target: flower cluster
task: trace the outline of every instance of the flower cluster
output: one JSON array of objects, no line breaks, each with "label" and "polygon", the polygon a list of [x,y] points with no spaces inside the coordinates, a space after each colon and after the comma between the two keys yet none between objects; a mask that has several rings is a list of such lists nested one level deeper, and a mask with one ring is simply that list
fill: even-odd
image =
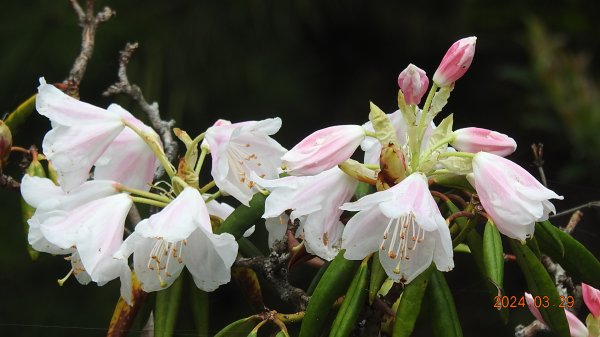
[{"label": "flower cluster", "polygon": [[[476,37],[469,37],[458,41],[449,49],[433,77],[431,88],[425,71],[411,64],[398,77],[398,111],[387,115],[372,103],[368,121],[360,125],[338,125],[315,131],[288,151],[271,137],[282,127],[280,118],[234,123],[220,119],[195,139],[178,129],[173,131],[188,149],[176,166],[171,164],[163,151],[159,136],[154,131],[115,103],[105,110],[73,99],[41,79],[36,104],[38,112],[51,120],[52,127],[43,140],[43,153],[57,173],[57,180],[27,176],[23,178],[22,191],[25,201],[37,209],[30,221],[29,241],[34,249],[54,254],[68,254],[76,277],[82,284],[91,281],[102,284],[119,277],[122,283],[122,296],[127,300],[131,293],[131,254],[133,268],[145,291],[155,291],[169,287],[186,266],[200,290],[211,291],[230,280],[230,267],[236,259],[238,246],[233,235],[214,233],[210,217],[224,220],[234,209],[213,199],[229,195],[248,207],[255,193],[267,194],[264,215],[270,246],[283,239],[292,227],[308,253],[330,261],[342,251],[346,259],[358,260],[376,252],[388,277],[395,281],[409,283],[433,263],[442,272],[454,268],[451,230],[430,188],[430,183],[441,177],[453,177],[463,181],[466,194],[476,192],[481,207],[471,215],[487,217],[506,236],[523,241],[532,236],[535,222],[545,220],[554,209],[549,200],[563,198],[542,185],[525,170],[504,157],[517,150],[515,141],[502,133],[478,128],[452,129],[453,119],[451,114],[436,124],[434,120],[445,106],[456,81],[465,74],[473,59]],[[135,229],[128,235],[124,229],[128,213],[136,203],[152,205],[161,210],[130,226]],[[205,157],[212,157],[211,174],[214,180],[204,185],[199,184]],[[364,151],[364,164],[350,159],[360,146]],[[154,181],[159,164],[167,174],[166,181]],[[366,184],[372,186],[366,193],[355,193]],[[423,105],[418,107],[428,88],[429,92]],[[207,194],[215,186],[218,192]]]}]

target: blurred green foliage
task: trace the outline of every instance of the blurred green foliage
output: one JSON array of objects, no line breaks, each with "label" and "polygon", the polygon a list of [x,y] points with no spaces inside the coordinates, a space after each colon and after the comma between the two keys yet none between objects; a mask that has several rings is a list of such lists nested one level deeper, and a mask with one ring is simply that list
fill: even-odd
[{"label": "blurred green foliage", "polygon": [[[520,147],[510,158],[526,166],[533,160],[528,144],[542,141],[546,146],[546,174],[561,194],[579,200],[597,199],[600,182],[595,176],[600,168],[600,136],[598,132],[598,87],[594,80],[600,72],[600,49],[598,7],[595,1],[486,1],[462,0],[442,2],[370,1],[264,0],[186,1],[98,1],[97,6],[111,6],[118,15],[98,28],[96,47],[81,88],[81,99],[105,107],[114,100],[100,95],[116,78],[118,53],[128,41],[141,43],[129,67],[129,79],[141,86],[148,101],[159,101],[162,114],[177,120],[177,126],[195,135],[220,118],[236,121],[281,116],[284,124],[276,138],[288,148],[308,133],[327,125],[365,122],[371,99],[387,112],[394,111],[396,100],[396,76],[409,63],[415,63],[431,76],[448,46],[460,37],[478,35],[476,57],[468,74],[457,83],[446,111],[459,115],[457,128],[476,125],[513,135]],[[0,333],[7,336],[104,336],[118,292],[114,283],[102,288],[78,285],[73,279],[60,289],[54,281],[68,271],[66,262],[43,253],[37,262],[29,262],[18,212],[19,208],[17,193],[0,189]],[[0,112],[10,112],[35,92],[40,75],[50,83],[64,80],[80,47],[80,28],[68,1],[31,0],[26,2],[4,1],[0,15]],[[490,336],[509,336],[514,324],[500,330],[491,309],[485,319],[469,320],[464,317],[484,315],[488,305],[482,284],[463,284],[459,273],[472,273],[474,268],[457,260],[457,269],[448,275],[466,337],[487,329]],[[15,145],[40,144],[48,122],[34,115],[15,138]],[[238,294],[233,286],[227,286],[218,292],[234,303]],[[117,101],[134,112],[139,110],[128,98],[118,96]],[[523,281],[512,276],[508,267],[505,291],[511,293],[511,283]],[[464,296],[474,288],[482,301],[478,302]],[[8,171],[18,177],[19,167],[13,163]],[[530,319],[522,311],[510,316]],[[561,44],[552,43],[557,35],[563,39]]]}]

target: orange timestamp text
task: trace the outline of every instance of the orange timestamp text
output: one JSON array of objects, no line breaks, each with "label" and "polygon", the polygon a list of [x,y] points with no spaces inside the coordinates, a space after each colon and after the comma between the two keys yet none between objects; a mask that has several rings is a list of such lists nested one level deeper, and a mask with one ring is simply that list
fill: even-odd
[{"label": "orange timestamp text", "polygon": [[[533,296],[533,305],[537,308],[559,307],[560,308],[573,308],[575,301],[573,296],[560,296],[558,303],[553,303],[548,296]],[[493,307],[498,309],[507,308],[512,308],[523,307],[527,306],[525,296],[494,296],[494,303]]]}]

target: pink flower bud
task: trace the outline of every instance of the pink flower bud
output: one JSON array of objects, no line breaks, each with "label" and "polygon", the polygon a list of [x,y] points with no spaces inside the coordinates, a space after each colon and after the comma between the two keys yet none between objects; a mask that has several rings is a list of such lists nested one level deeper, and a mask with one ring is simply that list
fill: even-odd
[{"label": "pink flower bud", "polygon": [[528,172],[520,166],[509,160],[487,152],[478,152],[473,159],[473,176],[467,174],[467,178],[476,189],[480,201],[486,212],[494,221],[499,231],[506,236],[522,241],[532,237],[536,222],[547,220],[550,212],[555,213],[555,208],[549,199],[563,199],[563,197],[548,189],[541,184]]},{"label": "pink flower bud", "polygon": [[504,157],[513,153],[516,149],[517,145],[513,138],[501,133],[495,131],[474,127],[470,127],[454,131],[455,139],[450,143],[454,148],[460,151],[472,153],[476,153],[482,151],[498,155]]},{"label": "pink flower bud", "polygon": [[404,95],[406,103],[410,105],[417,105],[419,104],[429,85],[429,81],[426,75],[425,71],[410,63],[399,75],[398,80],[398,84]]},{"label": "pink flower bud", "polygon": [[12,135],[10,130],[4,122],[0,120],[0,168],[4,167],[4,164],[8,158],[12,145]]},{"label": "pink flower bud", "polygon": [[596,318],[600,317],[600,290],[599,290],[584,283],[582,283],[582,291],[583,299],[585,303],[592,315]]},{"label": "pink flower bud", "polygon": [[293,148],[282,156],[281,158],[287,172],[292,175],[314,175],[331,168],[339,164],[350,157],[365,137],[365,131],[360,125],[340,125],[330,127],[316,131],[304,139]]},{"label": "pink flower bud", "polygon": [[434,74],[433,79],[434,83],[441,87],[449,86],[465,74],[472,62],[474,56],[476,41],[476,37],[472,36],[459,40],[452,45],[446,53],[436,71]]}]

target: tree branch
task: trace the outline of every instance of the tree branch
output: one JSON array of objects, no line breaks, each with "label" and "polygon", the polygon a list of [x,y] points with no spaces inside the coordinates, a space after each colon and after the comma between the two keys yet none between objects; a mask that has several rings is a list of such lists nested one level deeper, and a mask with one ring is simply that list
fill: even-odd
[{"label": "tree branch", "polygon": [[[168,160],[173,161],[177,154],[178,144],[174,139],[171,130],[175,123],[174,120],[165,121],[161,119],[159,109],[158,103],[154,102],[150,105],[144,97],[140,87],[135,84],[131,84],[126,73],[128,64],[134,52],[138,46],[138,43],[127,43],[125,47],[120,53],[118,75],[118,82],[110,86],[103,94],[105,96],[120,94],[124,94],[128,95],[136,101],[141,108],[147,115],[152,126],[159,134],[163,143]],[[155,173],[156,177],[162,175],[163,171],[162,166]]]},{"label": "tree branch", "polygon": [[86,70],[88,63],[92,56],[94,48],[96,31],[98,24],[107,21],[117,13],[108,7],[104,7],[102,11],[96,14],[94,11],[94,0],[87,0],[84,10],[77,0],[70,0],[72,6],[78,17],[79,24],[82,28],[81,49],[80,53],[75,60],[68,76],[63,82],[67,87],[66,92],[68,95],[79,98],[79,87]]}]

